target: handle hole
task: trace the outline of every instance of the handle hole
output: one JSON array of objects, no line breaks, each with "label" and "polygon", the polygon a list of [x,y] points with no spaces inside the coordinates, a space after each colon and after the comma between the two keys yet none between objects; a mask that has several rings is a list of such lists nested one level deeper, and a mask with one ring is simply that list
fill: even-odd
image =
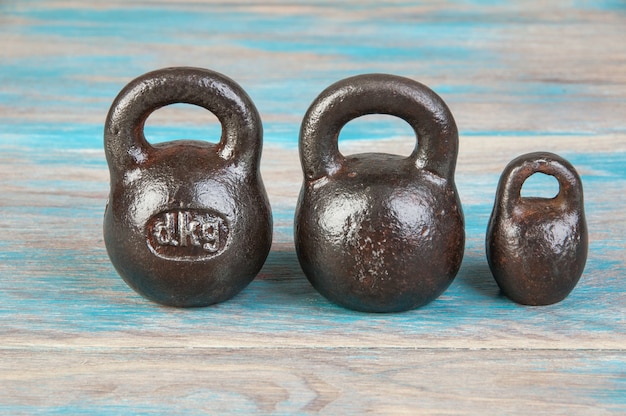
[{"label": "handle hole", "polygon": [[144,135],[151,144],[179,140],[196,140],[207,141],[216,143],[219,142],[222,131],[222,127],[216,116],[202,107],[190,104],[178,103],[163,107],[154,111],[147,119],[144,128]]},{"label": "handle hole", "polygon": [[405,155],[410,155],[416,147],[415,133],[411,126],[404,120],[395,116],[380,114],[373,114],[359,117],[351,121],[344,126],[340,132],[339,139],[339,150],[344,155],[368,152],[378,152]]},{"label": "handle hole", "polygon": [[521,197],[526,199],[530,197],[551,199],[557,196],[559,192],[559,184],[557,179],[553,176],[538,172],[531,175],[524,183],[521,190]]}]

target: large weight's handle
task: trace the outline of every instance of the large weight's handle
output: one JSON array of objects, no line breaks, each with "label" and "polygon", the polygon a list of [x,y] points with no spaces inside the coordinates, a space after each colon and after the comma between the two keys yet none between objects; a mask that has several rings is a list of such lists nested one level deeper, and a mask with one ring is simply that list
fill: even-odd
[{"label": "large weight's handle", "polygon": [[425,85],[407,78],[386,74],[365,74],[344,79],[330,86],[317,97],[308,110],[302,123],[300,134],[300,157],[307,180],[314,180],[331,175],[339,170],[345,158],[338,150],[338,138],[341,128],[350,121],[358,117],[369,114],[386,114],[400,117],[411,125],[419,142],[417,149],[408,157],[418,168],[431,171],[448,180],[453,180],[458,150],[458,131],[452,114],[442,99]]},{"label": "large weight's handle", "polygon": [[250,164],[253,169],[257,167],[261,156],[262,138],[262,123],[258,112],[251,99],[235,81],[219,73],[207,69],[187,67],[176,67],[162,69],[147,73],[135,79],[122,89],[112,104],[106,120],[104,133],[105,151],[109,166],[114,170],[120,172],[135,164],[142,164],[155,149],[144,138],[144,123],[152,112],[164,106],[176,103],[184,103],[200,106],[215,114],[223,127],[220,141],[216,148],[219,155],[224,159],[234,159],[239,163]]},{"label": "large weight's handle", "polygon": [[576,170],[568,161],[553,153],[547,152],[534,152],[519,156],[510,162],[501,175],[497,198],[500,208],[506,213],[510,213],[521,200],[521,190],[524,183],[529,177],[536,173],[541,173],[555,177],[559,184],[559,192],[553,199],[567,206],[574,204],[582,203],[583,197],[582,181]]}]

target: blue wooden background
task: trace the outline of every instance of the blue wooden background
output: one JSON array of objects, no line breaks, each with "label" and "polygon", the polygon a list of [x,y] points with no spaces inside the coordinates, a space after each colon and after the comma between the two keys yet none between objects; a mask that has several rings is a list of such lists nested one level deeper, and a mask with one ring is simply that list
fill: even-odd
[{"label": "blue wooden background", "polygon": [[[620,0],[539,2],[456,1],[390,2],[227,2],[179,1],[125,2],[10,0],[0,2],[0,413],[20,413],[253,412],[292,414],[312,411],[402,413],[428,412],[511,413],[626,413],[626,56],[626,2]],[[387,72],[410,77],[429,85],[447,101],[459,126],[461,142],[456,179],[466,218],[466,253],[459,276],[443,296],[425,307],[401,314],[373,315],[347,311],[331,304],[312,289],[299,269],[293,246],[292,221],[301,178],[297,149],[298,128],[306,109],[319,92],[342,77],[369,72]],[[125,285],[110,265],[102,239],[102,218],[108,190],[108,172],[103,152],[103,122],[113,98],[129,80],[149,70],[180,65],[207,67],[233,77],[251,96],[263,117],[265,137],[262,170],[274,212],[274,247],[260,276],[236,298],[217,306],[191,310],[165,308],[144,300]],[[502,296],[490,275],[484,253],[484,237],[499,175],[511,158],[535,150],[555,151],[573,163],[583,178],[591,245],[586,270],[576,290],[560,304],[536,308],[517,305]],[[414,139],[408,125],[397,118],[372,116],[350,122],[342,132],[340,146],[345,153],[368,151],[409,153]],[[184,138],[218,140],[220,129],[214,115],[180,104],[158,111],[149,119],[145,135],[153,142]],[[524,192],[555,194],[555,182],[533,180]],[[238,390],[248,388],[268,393],[265,399]],[[282,385],[287,396],[272,396],[272,385]],[[290,377],[305,381],[306,387],[289,384]],[[101,365],[79,367],[78,362]]]}]

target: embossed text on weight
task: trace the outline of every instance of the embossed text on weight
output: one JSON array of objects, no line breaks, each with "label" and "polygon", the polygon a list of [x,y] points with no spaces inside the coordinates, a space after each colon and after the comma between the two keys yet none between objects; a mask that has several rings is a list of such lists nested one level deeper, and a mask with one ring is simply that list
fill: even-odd
[{"label": "embossed text on weight", "polygon": [[220,248],[220,228],[222,228],[221,219],[216,217],[208,218],[202,215],[196,215],[192,212],[186,211],[180,211],[176,212],[170,212],[163,214],[162,218],[154,223],[152,231],[155,241],[162,246],[167,246],[182,247],[193,246],[200,247],[209,253],[216,253]]}]

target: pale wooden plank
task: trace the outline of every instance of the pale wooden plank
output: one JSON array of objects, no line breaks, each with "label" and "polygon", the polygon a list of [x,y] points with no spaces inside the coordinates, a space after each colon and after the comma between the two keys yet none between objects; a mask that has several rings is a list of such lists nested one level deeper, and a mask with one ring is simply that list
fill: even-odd
[{"label": "pale wooden plank", "polygon": [[278,414],[320,413],[327,414],[496,414],[585,415],[623,414],[626,409],[625,373],[626,357],[623,352],[568,351],[389,349],[350,348],[346,349],[206,349],[202,348],[60,349],[1,349],[0,411],[13,414],[43,412],[119,414],[129,412],[171,414],[267,413]]},{"label": "pale wooden plank", "polygon": [[56,1],[5,4],[0,34],[5,64],[32,70],[11,72],[11,83],[5,87],[11,99],[0,102],[4,115],[19,120],[101,124],[112,98],[131,78],[158,67],[176,65],[204,66],[221,71],[236,79],[251,93],[276,140],[285,140],[285,128],[295,140],[297,125],[311,100],[327,85],[345,76],[361,72],[390,72],[413,77],[433,87],[447,100],[457,118],[462,132],[511,132],[524,131],[592,134],[624,130],[625,95],[624,6],[614,2],[583,2],[576,8],[566,1],[540,2],[479,7],[452,1],[412,5],[393,2],[351,2],[293,5],[277,2],[272,4],[207,2],[147,2],[130,6],[125,2],[94,2]]}]

